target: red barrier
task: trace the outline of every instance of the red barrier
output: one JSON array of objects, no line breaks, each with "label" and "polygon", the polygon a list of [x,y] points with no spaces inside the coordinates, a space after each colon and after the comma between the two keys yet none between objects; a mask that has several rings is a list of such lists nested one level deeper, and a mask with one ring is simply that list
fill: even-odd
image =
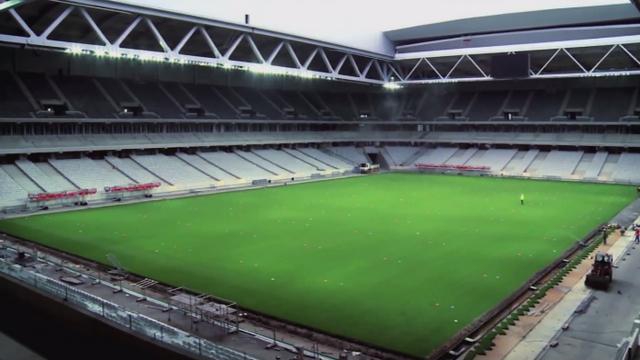
[{"label": "red barrier", "polygon": [[97,193],[97,189],[94,188],[90,189],[83,189],[66,191],[50,193],[46,193],[28,194],[29,201],[40,202],[63,199],[68,199],[93,195]]},{"label": "red barrier", "polygon": [[147,191],[161,186],[160,182],[155,182],[151,183],[135,184],[123,186],[113,186],[104,188],[105,192],[132,192]]},{"label": "red barrier", "polygon": [[476,166],[458,165],[436,164],[429,164],[419,163],[414,165],[417,169],[428,170],[446,170],[469,171],[489,171],[492,169],[488,166]]}]

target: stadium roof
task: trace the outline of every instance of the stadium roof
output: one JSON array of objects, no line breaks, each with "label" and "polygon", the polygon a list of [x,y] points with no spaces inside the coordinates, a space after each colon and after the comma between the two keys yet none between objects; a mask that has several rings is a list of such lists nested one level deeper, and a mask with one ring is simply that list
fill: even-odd
[{"label": "stadium roof", "polygon": [[[383,4],[366,0],[325,0],[321,1],[309,0],[273,0],[269,1],[257,0],[209,0],[205,2],[198,0],[169,1],[165,0],[117,0],[118,2],[208,18],[244,25],[245,14],[250,14],[250,25],[256,27],[346,46],[379,54],[392,55],[394,51],[393,41],[405,37],[409,37],[417,31],[431,32],[438,29],[438,36],[455,35],[456,31],[450,25],[458,26],[458,23],[439,24],[445,22],[476,17],[554,9],[577,8],[591,6],[618,4],[631,6],[628,0],[553,0],[519,1],[489,0],[479,1],[457,0],[397,0]],[[408,28],[403,30],[385,32],[393,29]]]},{"label": "stadium roof", "polygon": [[[308,0],[276,0],[267,2],[256,0],[209,0],[184,0],[177,2],[161,0],[0,0],[0,43],[65,52],[75,55],[205,66],[275,75],[341,80],[380,85],[393,90],[404,84],[461,81],[493,80],[491,66],[493,55],[524,52],[530,55],[529,74],[531,78],[640,75],[640,13],[626,0],[541,0],[534,3],[522,2],[448,0],[445,7],[443,2],[419,0],[398,0],[385,6],[366,0],[328,0],[319,2]],[[401,25],[403,29],[385,32]]]},{"label": "stadium roof", "polygon": [[386,36],[397,45],[405,44],[418,41],[426,41],[435,40],[457,36],[463,36],[531,30],[572,27],[594,25],[606,25],[630,23],[640,21],[640,14],[631,3],[590,6],[540,10],[469,18],[411,27],[384,32]]}]

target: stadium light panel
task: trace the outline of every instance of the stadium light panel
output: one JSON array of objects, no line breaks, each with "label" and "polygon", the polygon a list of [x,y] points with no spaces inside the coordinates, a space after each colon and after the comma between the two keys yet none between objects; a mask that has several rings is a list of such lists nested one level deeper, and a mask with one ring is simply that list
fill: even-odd
[{"label": "stadium light panel", "polygon": [[73,48],[68,48],[64,51],[73,55],[79,55],[83,54],[83,52],[80,48],[76,47],[71,47]]},{"label": "stadium light panel", "polygon": [[[124,50],[124,52],[114,51],[110,51],[106,49],[90,49],[74,46],[64,49],[64,52],[73,55],[91,55],[99,58],[106,57],[114,59],[130,59],[139,61],[144,63],[149,62],[216,67],[222,69],[229,70],[248,71],[255,74],[259,74],[269,76],[283,76],[310,79],[337,80],[330,74],[324,74],[304,69],[300,69],[288,68],[266,64],[255,64],[251,65],[231,64],[218,59],[206,60],[197,60],[185,58],[180,55],[155,55],[151,53],[138,52],[130,53]],[[397,88],[400,84],[395,84],[390,88]]]},{"label": "stadium light panel", "polygon": [[388,90],[397,90],[402,88],[403,87],[399,84],[395,82],[385,82],[382,87]]}]

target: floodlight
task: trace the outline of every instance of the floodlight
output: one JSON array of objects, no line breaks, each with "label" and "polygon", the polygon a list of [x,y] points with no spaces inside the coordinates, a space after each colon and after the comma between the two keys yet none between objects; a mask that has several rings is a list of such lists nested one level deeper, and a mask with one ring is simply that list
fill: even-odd
[{"label": "floodlight", "polygon": [[384,88],[388,90],[397,90],[402,88],[403,87],[399,84],[395,82],[385,82],[383,85]]}]

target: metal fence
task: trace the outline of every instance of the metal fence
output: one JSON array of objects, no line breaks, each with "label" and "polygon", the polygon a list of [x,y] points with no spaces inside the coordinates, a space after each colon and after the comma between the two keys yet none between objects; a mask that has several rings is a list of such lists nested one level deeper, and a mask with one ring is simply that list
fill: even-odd
[{"label": "metal fence", "polygon": [[58,281],[20,266],[0,260],[0,273],[20,281],[49,295],[63,300],[70,304],[89,312],[138,334],[188,353],[206,358],[222,360],[257,360],[257,359],[240,352],[215,344],[208,340],[193,336],[186,332],[141,314],[129,311],[121,306]]}]

